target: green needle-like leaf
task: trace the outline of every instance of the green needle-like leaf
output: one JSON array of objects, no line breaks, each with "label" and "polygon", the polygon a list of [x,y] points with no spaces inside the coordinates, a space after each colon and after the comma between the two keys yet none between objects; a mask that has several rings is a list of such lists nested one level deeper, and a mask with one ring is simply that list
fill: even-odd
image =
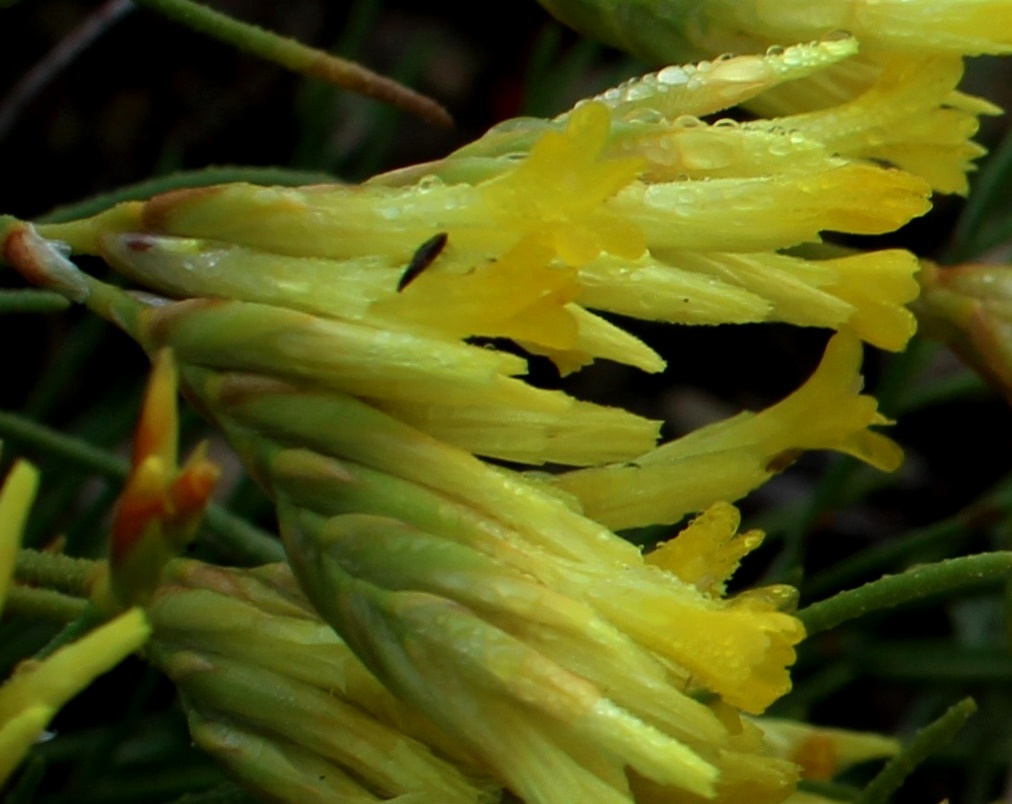
[{"label": "green needle-like leaf", "polygon": [[916,767],[928,757],[936,752],[950,742],[966,721],[976,710],[976,705],[972,698],[966,698],[953,706],[935,721],[918,732],[913,739],[897,756],[892,759],[866,788],[854,804],[884,804]]},{"label": "green needle-like leaf", "polygon": [[800,610],[797,615],[803,622],[809,635],[833,628],[842,623],[874,611],[889,608],[937,593],[953,591],[1005,576],[1012,572],[1012,552],[1003,551],[951,559],[911,569],[901,574],[888,576],[855,589],[844,592]]}]

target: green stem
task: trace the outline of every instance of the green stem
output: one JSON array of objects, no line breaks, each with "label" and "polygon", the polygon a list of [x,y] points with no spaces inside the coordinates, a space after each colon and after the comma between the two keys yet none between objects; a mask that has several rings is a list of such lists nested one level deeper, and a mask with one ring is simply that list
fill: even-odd
[{"label": "green stem", "polygon": [[4,613],[20,615],[32,619],[41,619],[65,623],[72,622],[84,613],[88,605],[87,601],[81,598],[69,596],[57,591],[14,585],[9,589],[4,606]]},{"label": "green stem", "polygon": [[976,705],[972,698],[966,698],[950,708],[938,719],[919,731],[907,746],[896,756],[892,758],[856,800],[854,804],[886,804],[892,795],[915,768],[929,756],[935,753],[951,741],[967,720],[976,710]]},{"label": "green stem", "polygon": [[[64,434],[11,412],[0,411],[0,438],[31,446],[75,464],[87,470],[121,482],[125,480],[129,472],[128,462],[81,440]],[[251,564],[272,563],[283,559],[284,555],[279,540],[219,506],[211,504],[204,518],[207,526],[215,535],[214,546],[228,553],[234,560]]]},{"label": "green stem", "polygon": [[0,290],[0,315],[22,313],[39,313],[60,312],[68,309],[71,303],[67,298],[55,292],[29,289],[22,290]]},{"label": "green stem", "polygon": [[21,549],[18,554],[15,566],[15,577],[21,582],[54,590],[79,597],[88,597],[99,565],[97,561],[28,549]]},{"label": "green stem", "polygon": [[128,462],[81,440],[64,434],[9,411],[0,411],[0,438],[36,448],[44,452],[66,460],[76,465],[109,478],[122,481],[126,479],[129,471]]},{"label": "green stem", "polygon": [[253,25],[242,22],[189,0],[135,0],[139,5],[147,7],[196,31],[229,44],[242,51],[247,52],[308,76],[319,78],[351,91],[385,102],[437,125],[450,126],[453,120],[446,110],[433,100],[386,77],[377,74],[357,64]]},{"label": "green stem", "polygon": [[951,559],[911,569],[900,574],[888,576],[855,589],[843,592],[823,601],[812,604],[797,613],[809,635],[833,628],[846,621],[880,609],[892,607],[933,594],[955,590],[1005,576],[1012,572],[1012,551],[1002,551]]}]

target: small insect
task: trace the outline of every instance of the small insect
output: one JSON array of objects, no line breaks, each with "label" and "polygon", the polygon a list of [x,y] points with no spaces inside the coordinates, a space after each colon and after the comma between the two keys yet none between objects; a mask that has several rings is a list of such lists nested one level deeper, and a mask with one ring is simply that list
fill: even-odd
[{"label": "small insect", "polygon": [[441,232],[428,239],[417,248],[400,278],[397,285],[397,292],[401,291],[417,278],[420,274],[434,262],[444,249],[448,240],[447,232]]}]

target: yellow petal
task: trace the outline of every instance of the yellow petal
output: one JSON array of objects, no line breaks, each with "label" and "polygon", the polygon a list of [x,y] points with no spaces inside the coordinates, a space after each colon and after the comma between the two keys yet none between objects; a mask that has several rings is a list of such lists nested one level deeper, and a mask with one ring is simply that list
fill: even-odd
[{"label": "yellow petal", "polygon": [[38,471],[28,463],[19,460],[11,470],[4,482],[0,495],[0,611],[13,575],[15,562],[21,542],[23,528],[38,485]]},{"label": "yellow petal", "polygon": [[44,705],[35,704],[29,706],[4,722],[0,728],[0,786],[6,781],[34,744],[56,712],[56,708]]}]

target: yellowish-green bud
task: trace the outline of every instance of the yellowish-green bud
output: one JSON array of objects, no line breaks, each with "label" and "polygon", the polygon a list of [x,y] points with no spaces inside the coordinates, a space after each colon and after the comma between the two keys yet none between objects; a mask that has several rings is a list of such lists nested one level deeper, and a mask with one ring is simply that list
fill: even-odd
[{"label": "yellowish-green bud", "polygon": [[940,338],[972,366],[1008,399],[1012,400],[1012,275],[1007,265],[967,265],[942,268],[926,262],[919,277],[924,291],[917,305],[917,312],[930,337]]},{"label": "yellowish-green bud", "polygon": [[223,764],[239,782],[257,794],[280,802],[378,801],[402,795],[424,794],[430,802],[493,802],[496,787],[469,759],[418,715],[391,696],[302,597],[285,565],[272,565],[249,571],[222,568],[189,561],[176,561],[169,566],[164,583],[148,609],[155,635],[147,650],[149,657],[171,677],[180,691],[195,741]]}]

